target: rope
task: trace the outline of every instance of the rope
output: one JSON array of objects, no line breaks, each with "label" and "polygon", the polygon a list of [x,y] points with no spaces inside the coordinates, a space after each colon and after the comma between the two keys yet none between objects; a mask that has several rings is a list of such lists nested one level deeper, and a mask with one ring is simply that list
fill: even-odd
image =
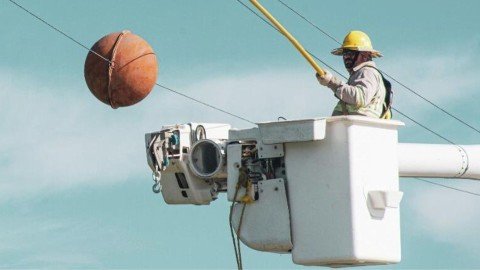
[{"label": "rope", "polygon": [[239,264],[240,265],[239,270],[243,269],[243,266],[241,254],[241,249],[240,236],[241,228],[246,207],[247,203],[243,203],[238,227],[237,234],[237,244]]},{"label": "rope", "polygon": [[108,71],[108,82],[107,86],[108,92],[108,101],[111,107],[114,109],[118,108],[118,107],[112,99],[112,91],[111,84],[113,71],[115,67],[115,59],[118,48],[118,46],[124,35],[125,35],[131,32],[127,30],[125,30],[120,33],[115,42],[113,46],[113,49],[110,61],[109,60]]},{"label": "rope", "polygon": [[241,255],[239,255],[239,250],[237,250],[237,245],[234,233],[233,224],[232,225],[233,215],[233,211],[237,196],[240,188],[240,184],[238,183],[237,183],[234,195],[231,206],[230,205],[229,220],[229,225],[232,239],[234,247],[235,255],[236,259],[237,267],[239,270],[241,269],[241,260],[240,262]]}]

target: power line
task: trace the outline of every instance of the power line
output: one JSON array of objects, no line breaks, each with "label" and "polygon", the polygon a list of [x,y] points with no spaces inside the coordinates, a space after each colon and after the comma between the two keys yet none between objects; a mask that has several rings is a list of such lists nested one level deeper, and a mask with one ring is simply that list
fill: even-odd
[{"label": "power line", "polygon": [[[46,21],[40,17],[19,4],[12,0],[9,0],[10,2],[23,10],[52,29],[61,34],[83,48],[93,53],[105,61],[110,63],[111,61],[94,51],[90,49],[77,40]],[[165,86],[158,83],[156,85],[164,89],[203,105],[244,121],[255,125],[254,122],[238,115],[229,112],[225,110],[209,104],[197,99]],[[410,120],[414,122],[435,135],[452,144],[456,144],[451,141],[452,140],[447,139],[429,128],[403,113],[397,109],[393,108],[394,110]],[[276,28],[250,8],[241,1],[237,0],[237,1],[266,23],[274,29],[278,31]],[[314,58],[318,60],[343,77],[346,78],[345,76],[316,56],[309,52]],[[300,16],[301,15],[289,7],[289,8]],[[280,0],[279,1],[283,4],[288,7],[285,3]],[[335,40],[335,39],[327,34],[327,35]],[[309,22],[313,25],[315,24]]]},{"label": "power line", "polygon": [[[392,107],[393,110],[421,127],[430,132],[434,135],[440,138],[453,145],[457,145],[457,144],[436,132],[424,125],[397,109]],[[464,190],[449,186],[437,183],[419,178],[415,178],[424,182],[439,186],[459,192],[465,193],[477,196],[480,196],[480,194]],[[248,9],[248,10],[259,18],[278,32],[281,33],[280,31],[269,22],[267,21],[248,6],[239,0],[235,0],[238,2]],[[338,74],[344,78],[347,79],[344,75],[335,69],[329,66],[316,56],[309,52],[314,58],[318,60]],[[282,3],[284,3],[280,0],[277,0]]]},{"label": "power line", "polygon": [[440,138],[449,143],[453,145],[458,145],[452,141],[448,139],[436,132],[424,125],[417,121],[393,107],[391,108],[396,112],[400,114],[406,118],[420,126],[426,130],[430,132]]},{"label": "power line", "polygon": [[424,179],[420,178],[415,178],[415,179],[428,183],[439,186],[445,188],[453,190],[464,193],[471,194],[471,195],[480,196],[480,194],[478,193],[473,192],[461,189],[460,189],[446,185],[438,183]]},{"label": "power line", "polygon": [[[392,106],[392,109],[395,111],[421,127],[442,139],[449,143],[456,145],[455,143],[429,128],[425,125],[413,119],[413,117],[409,116]],[[279,30],[264,18],[247,5],[240,0],[235,0],[250,11],[254,15],[279,33],[283,35]],[[345,75],[340,72],[312,53],[307,50],[308,53],[317,60],[345,79],[348,79]],[[328,35],[330,37],[335,41],[339,43],[336,39]],[[285,3],[279,0],[277,1],[279,1],[283,4],[288,7]],[[295,11],[293,11],[297,14],[301,15]],[[291,8],[289,7],[292,10]]]},{"label": "power line", "polygon": [[278,0],[279,2],[290,10],[297,15],[303,19],[318,30],[327,36],[335,42],[339,44],[341,44],[337,39],[329,34],[325,31],[320,28],[312,22],[302,15],[292,8],[282,1],[280,0]]},{"label": "power line", "polygon": [[[277,29],[277,28],[264,18],[257,13],[251,8],[240,0],[235,0],[247,9],[258,18],[268,25],[274,30],[283,35],[284,34]],[[346,79],[348,78],[336,70],[330,65],[312,53],[310,51],[306,50],[308,53],[318,61],[335,72],[339,75]]]},{"label": "power line", "polygon": [[[94,51],[90,49],[72,37],[46,21],[19,4],[12,0],[8,0],[13,4],[26,12],[49,27],[72,41],[88,51],[93,53],[105,61],[111,63],[111,61]],[[181,96],[231,116],[255,125],[255,123],[245,118],[229,112],[194,98],[182,93],[160,84],[156,83],[157,86]],[[415,178],[421,181],[456,191],[473,195],[480,196],[480,194],[441,184],[420,178]],[[401,112],[398,109],[392,108],[398,113],[409,119],[435,135],[452,144],[456,144],[444,137],[416,121],[412,118]],[[420,95],[416,94],[420,97],[442,111],[480,133],[479,131],[436,105]],[[249,7],[239,0],[236,0],[266,23],[278,31],[277,29],[262,17],[261,17]],[[309,52],[312,56],[330,68],[338,74],[345,78],[345,76],[331,67],[313,54]],[[336,41],[335,39],[326,33],[295,11],[289,7],[293,11],[322,32],[331,38]],[[404,87],[415,93],[416,92],[402,84],[388,74],[384,74],[386,75]],[[280,0],[278,1],[288,7],[285,3]]]},{"label": "power line", "polygon": [[458,121],[459,122],[468,127],[479,134],[480,134],[480,130],[468,123],[451,113],[429,100],[425,97],[399,81],[390,75],[381,70],[386,76],[390,78],[397,83],[402,86],[409,91],[417,96],[430,104],[439,110]]},{"label": "power line", "polygon": [[93,53],[102,59],[110,63],[111,61],[94,51],[90,49],[67,34],[38,16],[19,4],[12,0],[9,0],[10,2],[26,12],[40,21],[65,37],[69,39],[78,45],[89,51]]},{"label": "power line", "polygon": [[[12,0],[8,0],[13,4],[32,16],[41,22],[62,35],[75,43],[90,52],[91,52],[99,57],[103,60],[111,64],[112,62],[108,59],[96,52],[92,50],[71,36],[49,23],[48,22],[32,12],[16,2]],[[189,96],[180,92],[167,87],[160,84],[156,83],[156,85],[162,88],[196,102],[211,108],[218,111],[247,122],[256,125],[256,123],[238,115],[229,112],[225,110],[212,105]]]},{"label": "power line", "polygon": [[184,97],[191,100],[211,108],[229,115],[252,124],[256,125],[256,123],[249,120],[245,118],[229,112],[220,108],[214,106],[200,100],[194,98],[182,93],[167,87],[160,84],[156,83],[156,85],[162,88],[172,92],[176,94]]},{"label": "power line", "polygon": [[[379,69],[382,73],[403,87],[407,90],[428,103],[452,118],[456,120],[479,134],[480,134],[480,130],[453,114],[442,108],[442,107],[431,101],[424,96],[420,94],[416,91],[402,83],[392,76],[383,71]],[[290,10],[305,21],[314,27],[319,31],[337,43],[341,44],[340,42],[325,31],[309,20],[294,9],[281,0],[276,0],[279,2]]]}]

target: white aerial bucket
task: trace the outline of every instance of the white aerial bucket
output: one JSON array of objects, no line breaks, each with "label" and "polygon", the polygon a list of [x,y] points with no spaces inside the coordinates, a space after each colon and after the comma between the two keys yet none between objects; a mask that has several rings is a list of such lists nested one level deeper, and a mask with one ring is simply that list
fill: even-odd
[{"label": "white aerial bucket", "polygon": [[317,126],[319,121],[326,121],[325,139],[285,143],[285,158],[293,245],[292,256],[294,263],[306,265],[328,265],[333,266],[371,264],[384,264],[400,262],[401,257],[400,225],[399,204],[403,195],[399,190],[399,181],[397,151],[397,128],[404,124],[398,121],[374,119],[358,116],[342,116],[322,119],[303,120],[310,121],[311,126]]}]

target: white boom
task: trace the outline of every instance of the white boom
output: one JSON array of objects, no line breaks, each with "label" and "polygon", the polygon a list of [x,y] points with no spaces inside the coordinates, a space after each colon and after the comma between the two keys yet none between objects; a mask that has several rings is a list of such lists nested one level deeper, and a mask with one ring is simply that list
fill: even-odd
[{"label": "white boom", "polygon": [[400,177],[424,177],[447,178],[480,179],[480,146],[476,145],[450,145],[428,144],[408,144],[398,143],[399,171]]}]

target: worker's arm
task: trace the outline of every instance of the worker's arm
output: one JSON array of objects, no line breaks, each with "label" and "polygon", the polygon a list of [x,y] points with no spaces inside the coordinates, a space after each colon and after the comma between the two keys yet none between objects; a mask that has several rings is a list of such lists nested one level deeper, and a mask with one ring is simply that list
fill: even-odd
[{"label": "worker's arm", "polygon": [[350,84],[343,82],[334,76],[330,73],[326,73],[326,75],[322,76],[317,76],[320,83],[330,88],[339,99],[349,104],[361,107],[365,106],[370,103],[372,99],[376,93],[378,86],[379,82],[374,69],[369,68],[362,68],[357,75]]}]

